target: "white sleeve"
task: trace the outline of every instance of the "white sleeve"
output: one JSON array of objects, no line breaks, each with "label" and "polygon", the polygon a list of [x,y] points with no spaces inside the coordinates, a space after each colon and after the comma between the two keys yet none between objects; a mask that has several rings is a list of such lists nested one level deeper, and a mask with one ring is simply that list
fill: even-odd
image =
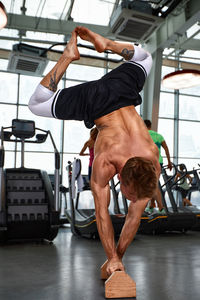
[{"label": "white sleeve", "polygon": [[52,110],[52,105],[54,98],[55,93],[47,88],[40,84],[36,87],[36,88],[34,92],[29,101],[28,106],[31,112],[37,115],[47,117],[53,117]]}]

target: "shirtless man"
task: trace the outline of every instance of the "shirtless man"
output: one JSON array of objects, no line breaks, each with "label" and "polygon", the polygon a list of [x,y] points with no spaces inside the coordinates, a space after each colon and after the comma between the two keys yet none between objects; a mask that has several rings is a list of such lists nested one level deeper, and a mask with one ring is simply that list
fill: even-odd
[{"label": "shirtless man", "polygon": [[[134,238],[139,226],[141,216],[148,202],[152,198],[156,191],[160,170],[158,159],[159,155],[157,147],[152,140],[143,121],[135,110],[135,106],[142,102],[139,93],[143,87],[146,77],[150,71],[152,60],[150,54],[138,47],[131,44],[115,42],[101,36],[84,27],[77,27],[72,33],[71,38],[59,60],[52,70],[44,77],[36,89],[29,102],[29,108],[35,114],[42,116],[68,120],[83,120],[88,128],[96,124],[99,131],[95,146],[95,154],[91,182],[91,187],[95,202],[96,218],[99,235],[107,257],[107,270],[108,276],[117,270],[124,270],[122,258],[128,246]],[[109,50],[122,56],[127,61],[98,80],[56,91],[58,83],[70,63],[80,58],[79,52],[77,48],[77,34],[84,40],[90,41],[98,52]],[[115,245],[114,232],[108,209],[110,201],[110,195],[109,180],[118,173],[121,191],[130,202],[127,216],[117,246]]]}]

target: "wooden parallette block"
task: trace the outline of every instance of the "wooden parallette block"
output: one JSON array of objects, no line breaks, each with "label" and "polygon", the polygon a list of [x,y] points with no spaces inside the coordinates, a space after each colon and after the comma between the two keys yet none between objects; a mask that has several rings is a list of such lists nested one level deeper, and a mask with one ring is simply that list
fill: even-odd
[{"label": "wooden parallette block", "polygon": [[134,280],[126,273],[123,271],[115,271],[105,282],[105,297],[108,298],[135,298],[136,296],[136,284]]},{"label": "wooden parallette block", "polygon": [[101,279],[105,280],[109,278],[109,277],[106,270],[107,266],[107,262],[109,261],[105,261],[105,262],[101,267]]}]

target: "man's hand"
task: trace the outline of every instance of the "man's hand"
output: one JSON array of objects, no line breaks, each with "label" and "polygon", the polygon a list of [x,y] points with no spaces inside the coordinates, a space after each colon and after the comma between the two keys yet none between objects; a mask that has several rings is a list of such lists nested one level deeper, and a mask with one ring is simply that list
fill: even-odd
[{"label": "man's hand", "polygon": [[118,271],[125,271],[125,269],[122,262],[119,258],[113,258],[109,260],[108,259],[106,270],[109,277],[113,272]]}]

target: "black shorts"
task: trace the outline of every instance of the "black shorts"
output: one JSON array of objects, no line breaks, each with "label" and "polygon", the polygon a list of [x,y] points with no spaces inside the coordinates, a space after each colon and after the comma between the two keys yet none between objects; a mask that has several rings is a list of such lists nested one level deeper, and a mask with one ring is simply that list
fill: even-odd
[{"label": "black shorts", "polygon": [[129,63],[127,62],[108,73],[100,79],[60,90],[56,94],[52,106],[52,113],[55,118],[66,120],[80,120],[85,122],[86,127],[91,128],[94,126],[94,121],[99,118],[125,106],[133,105],[135,106],[140,105],[142,101],[139,93],[142,89],[145,81],[145,70],[136,64]]}]

